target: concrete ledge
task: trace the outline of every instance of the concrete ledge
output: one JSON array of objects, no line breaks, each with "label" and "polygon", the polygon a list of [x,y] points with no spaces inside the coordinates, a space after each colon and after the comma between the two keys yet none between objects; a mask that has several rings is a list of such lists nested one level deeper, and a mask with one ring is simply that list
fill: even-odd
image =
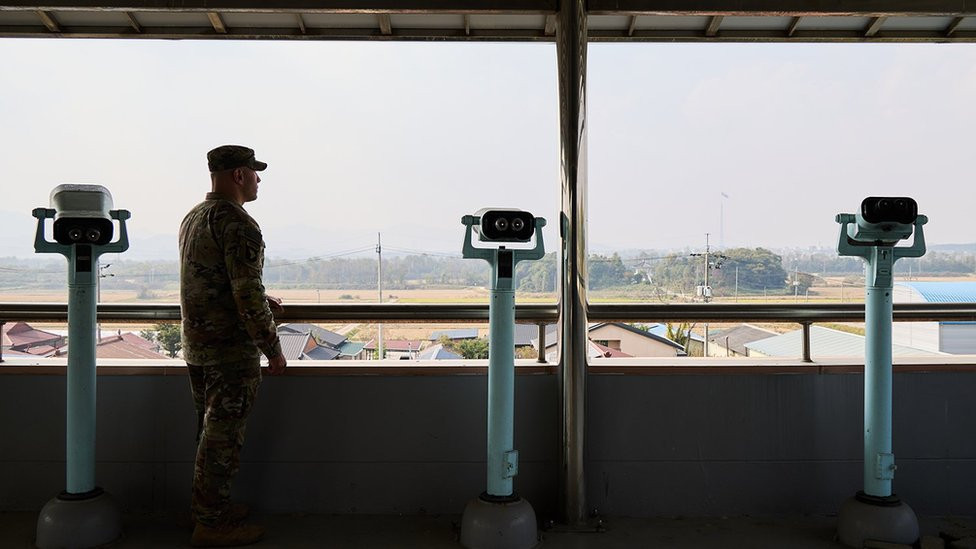
[{"label": "concrete ledge", "polygon": [[[610,359],[592,359],[588,366],[588,373],[600,375],[707,375],[850,374],[863,372],[863,361],[858,359],[833,358],[804,362],[798,359],[754,358],[631,358]],[[284,376],[411,376],[486,375],[488,360],[368,361],[338,361],[300,361],[290,363]],[[185,363],[181,360],[151,360],[103,359],[98,362],[98,375],[142,375],[149,376],[186,375]],[[943,372],[976,372],[976,355],[942,356],[928,357],[904,357],[895,359],[894,368],[895,373]],[[66,375],[66,358],[29,358],[17,357],[5,359],[0,365],[0,375]],[[542,364],[533,359],[516,360],[517,374],[522,375],[552,375],[559,371],[559,364]]]}]

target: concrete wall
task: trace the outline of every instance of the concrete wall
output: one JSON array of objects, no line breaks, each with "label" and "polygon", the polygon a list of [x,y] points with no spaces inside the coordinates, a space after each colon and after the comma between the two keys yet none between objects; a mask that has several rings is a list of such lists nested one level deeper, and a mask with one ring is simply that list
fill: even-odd
[{"label": "concrete wall", "polygon": [[[861,486],[861,376],[857,375],[590,375],[588,381],[586,469],[588,504],[606,514],[640,516],[832,513]],[[484,490],[485,376],[292,376],[265,379],[250,426],[235,496],[265,510],[340,513],[460,513],[466,500]],[[186,509],[194,448],[195,421],[185,376],[99,376],[98,481],[130,510]],[[976,373],[908,373],[895,375],[895,453],[899,467],[894,488],[921,514],[976,514],[976,400],[972,397]],[[64,487],[64,376],[2,375],[0,379],[0,510],[37,510]],[[553,516],[558,488],[558,413],[556,376],[549,375],[518,375],[516,446],[520,453],[520,472],[515,485],[543,518]]]},{"label": "concrete wall", "polygon": [[[587,501],[608,515],[771,515],[787,513],[836,513],[840,502],[862,487],[862,379],[861,375],[626,376],[589,376]],[[907,373],[894,375],[894,451],[898,468],[893,487],[919,514],[976,514],[976,437],[970,436],[976,428],[976,373]]]}]

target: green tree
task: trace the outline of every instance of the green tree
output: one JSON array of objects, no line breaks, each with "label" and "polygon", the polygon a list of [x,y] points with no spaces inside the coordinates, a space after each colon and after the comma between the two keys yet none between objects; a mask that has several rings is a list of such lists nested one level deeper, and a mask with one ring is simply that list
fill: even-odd
[{"label": "green tree", "polygon": [[450,350],[458,354],[467,359],[487,359],[489,356],[489,343],[487,339],[481,338],[476,339],[471,339],[459,340],[450,342],[447,346]]},{"label": "green tree", "polygon": [[555,291],[556,285],[556,260],[555,253],[547,253],[542,259],[534,261],[524,261],[519,263],[516,268],[514,284],[519,291],[535,292],[550,292]]},{"label": "green tree", "polygon": [[589,289],[594,290],[617,286],[622,286],[631,284],[633,280],[633,271],[625,266],[619,254],[615,253],[608,257],[599,255],[593,255],[589,257],[588,265]]},{"label": "green tree", "polygon": [[155,325],[153,330],[144,330],[140,332],[141,336],[145,337],[150,334],[153,337],[146,337],[156,342],[166,351],[168,357],[175,358],[182,347],[181,336],[181,331],[179,325],[173,324],[160,323]]},{"label": "green tree", "polygon": [[765,288],[769,290],[785,290],[788,285],[788,275],[783,266],[782,257],[764,248],[735,248],[721,252],[727,258],[722,261],[720,269],[713,269],[710,274],[710,284],[716,293],[723,295],[732,295],[735,286],[736,268],[738,268],[738,287],[740,291],[761,291]]},{"label": "green tree", "polygon": [[667,334],[667,338],[682,346],[687,352],[687,346],[692,328],[694,328],[694,325],[687,322],[682,322],[678,324],[668,323],[666,324]]},{"label": "green tree", "polygon": [[665,293],[687,293],[692,292],[701,279],[702,261],[685,255],[673,255],[661,259],[654,267],[652,278],[658,286],[666,288]]}]

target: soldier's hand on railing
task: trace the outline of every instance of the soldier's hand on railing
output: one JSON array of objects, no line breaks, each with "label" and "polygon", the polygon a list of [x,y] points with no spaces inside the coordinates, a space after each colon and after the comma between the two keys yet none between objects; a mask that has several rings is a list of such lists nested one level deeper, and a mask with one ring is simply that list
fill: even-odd
[{"label": "soldier's hand on railing", "polygon": [[285,370],[287,363],[285,356],[282,354],[268,360],[269,375],[278,375],[282,374]]}]

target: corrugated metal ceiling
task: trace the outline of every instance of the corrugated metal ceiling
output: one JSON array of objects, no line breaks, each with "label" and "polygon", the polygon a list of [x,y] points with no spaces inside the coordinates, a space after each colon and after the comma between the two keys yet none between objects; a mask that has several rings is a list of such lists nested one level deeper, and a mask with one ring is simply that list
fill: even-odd
[{"label": "corrugated metal ceiling", "polygon": [[[554,0],[530,1],[452,1],[334,0],[330,1],[282,0],[273,3],[254,0],[49,0],[43,3],[0,0],[0,37],[19,37],[364,40],[429,40],[554,41],[558,3]],[[700,42],[704,41],[773,42],[976,42],[976,4],[966,0],[844,2],[840,0],[723,0],[592,0],[587,3],[590,41],[599,42]]]}]

